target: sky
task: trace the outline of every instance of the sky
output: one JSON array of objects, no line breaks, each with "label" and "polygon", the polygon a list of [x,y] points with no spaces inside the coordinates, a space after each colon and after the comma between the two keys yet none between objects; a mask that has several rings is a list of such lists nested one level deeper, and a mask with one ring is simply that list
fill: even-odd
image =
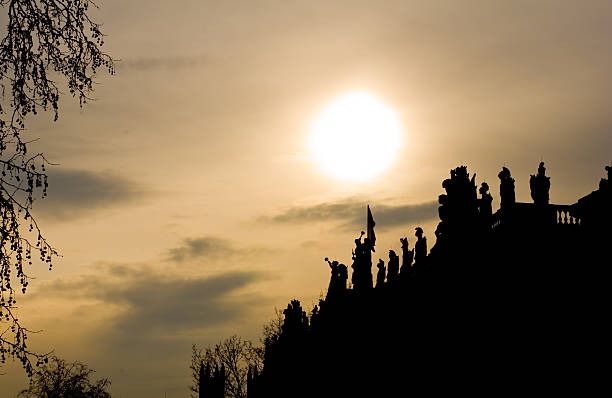
[{"label": "sky", "polygon": [[[51,272],[41,263],[28,270],[34,279],[26,295],[18,296],[21,323],[41,332],[30,337],[31,348],[87,363],[99,377],[111,377],[113,397],[188,397],[191,345],[206,346],[234,334],[258,341],[263,325],[294,297],[309,311],[326,290],[330,274],[324,256],[349,264],[354,240],[365,227],[366,205],[370,203],[377,226],[377,255],[386,259],[388,249],[400,250],[400,237],[407,236],[413,247],[415,227],[422,226],[432,246],[437,218],[437,198],[450,169],[462,165],[491,187],[495,208],[499,202],[498,172],[506,165],[516,180],[517,201],[530,201],[528,180],[543,159],[551,180],[551,203],[570,204],[595,189],[612,154],[612,1],[403,1],[220,1],[100,0],[93,16],[103,24],[106,51],[118,60],[116,76],[99,75],[94,100],[81,109],[68,95],[63,98],[57,123],[49,113],[30,120],[28,134],[37,139],[30,151],[42,151],[57,165],[49,171],[49,197],[35,204],[35,214],[46,236],[62,254]],[[396,112],[403,136],[394,163],[365,183],[339,179],[323,172],[309,151],[308,136],[314,121],[331,101],[353,92],[368,92]],[[27,382],[19,365],[9,363],[0,370],[0,397],[13,397]]]}]

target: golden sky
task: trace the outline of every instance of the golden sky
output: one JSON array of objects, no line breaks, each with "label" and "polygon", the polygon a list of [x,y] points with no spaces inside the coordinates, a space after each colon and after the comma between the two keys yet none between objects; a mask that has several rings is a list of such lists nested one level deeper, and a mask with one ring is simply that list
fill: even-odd
[{"label": "golden sky", "polygon": [[[107,52],[119,60],[115,77],[100,75],[94,101],[82,110],[66,96],[60,110],[60,121],[53,123],[51,114],[29,122],[31,136],[41,138],[30,150],[43,150],[49,159],[62,165],[50,170],[50,197],[38,203],[38,216],[45,233],[63,255],[51,273],[41,264],[30,269],[37,278],[19,302],[22,323],[44,332],[31,338],[34,349],[49,350],[68,360],[80,360],[112,380],[113,397],[188,397],[190,349],[193,343],[204,346],[234,333],[257,340],[263,323],[294,297],[310,309],[329,282],[325,256],[349,263],[353,240],[365,226],[365,205],[370,202],[377,225],[377,254],[400,248],[399,237],[408,236],[412,247],[415,226],[423,226],[431,247],[441,183],[451,169],[464,163],[480,182],[488,181],[497,206],[499,169],[505,164],[516,180],[518,201],[530,201],[528,179],[543,159],[551,180],[551,202],[569,204],[596,188],[612,150],[612,2],[608,1],[366,1],[219,1],[101,0],[95,15],[104,25]],[[315,118],[331,100],[354,91],[367,91],[395,110],[403,128],[403,141],[395,163],[376,178],[364,183],[342,182],[320,172],[307,150],[308,132]],[[9,364],[0,378],[0,397],[11,397],[26,384],[19,367]]]}]

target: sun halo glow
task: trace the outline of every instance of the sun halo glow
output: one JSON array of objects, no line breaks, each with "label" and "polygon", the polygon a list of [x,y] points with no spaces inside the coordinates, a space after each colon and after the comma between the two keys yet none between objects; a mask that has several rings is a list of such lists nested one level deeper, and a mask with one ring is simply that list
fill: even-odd
[{"label": "sun halo glow", "polygon": [[390,166],[395,160],[397,152],[401,143],[401,129],[399,120],[394,110],[385,105],[372,95],[359,92],[345,95],[330,103],[321,113],[314,122],[310,131],[309,140],[309,145],[315,161],[327,174],[346,181],[361,182],[370,180]]}]

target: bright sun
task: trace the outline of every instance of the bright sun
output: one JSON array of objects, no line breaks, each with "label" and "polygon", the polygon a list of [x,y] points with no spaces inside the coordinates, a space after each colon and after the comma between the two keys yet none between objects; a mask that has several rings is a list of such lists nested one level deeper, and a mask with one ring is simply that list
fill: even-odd
[{"label": "bright sun", "polygon": [[330,103],[315,120],[310,131],[309,142],[310,148],[316,161],[328,174],[341,179],[351,181],[366,181],[371,179],[391,165],[394,161],[401,142],[401,129],[398,117],[395,112],[372,95],[360,92],[345,95]]}]

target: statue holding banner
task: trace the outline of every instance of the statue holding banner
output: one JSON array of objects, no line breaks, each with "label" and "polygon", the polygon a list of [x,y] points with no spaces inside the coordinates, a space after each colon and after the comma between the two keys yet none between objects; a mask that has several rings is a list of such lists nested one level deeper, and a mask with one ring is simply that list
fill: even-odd
[{"label": "statue holding banner", "polygon": [[353,271],[351,281],[354,289],[357,291],[361,290],[362,286],[362,273],[363,251],[363,244],[361,240],[365,233],[362,231],[359,238],[355,239],[355,249],[353,249],[352,256],[353,263],[352,263],[351,267]]},{"label": "statue holding banner", "polygon": [[363,248],[362,255],[362,267],[363,283],[363,287],[370,290],[373,286],[372,265],[372,252],[374,252],[374,245],[369,238],[365,238],[362,247]]},{"label": "statue holding banner", "polygon": [[[356,291],[362,291],[374,288],[373,287],[372,264],[372,252],[376,252],[374,248],[376,238],[375,236],[374,229],[375,223],[370,209],[368,205],[367,212],[367,234],[362,231],[360,237],[355,240],[355,248],[353,252],[353,262],[352,266],[353,270],[352,280],[353,286]],[[366,236],[362,243],[361,239],[365,234]]]}]

